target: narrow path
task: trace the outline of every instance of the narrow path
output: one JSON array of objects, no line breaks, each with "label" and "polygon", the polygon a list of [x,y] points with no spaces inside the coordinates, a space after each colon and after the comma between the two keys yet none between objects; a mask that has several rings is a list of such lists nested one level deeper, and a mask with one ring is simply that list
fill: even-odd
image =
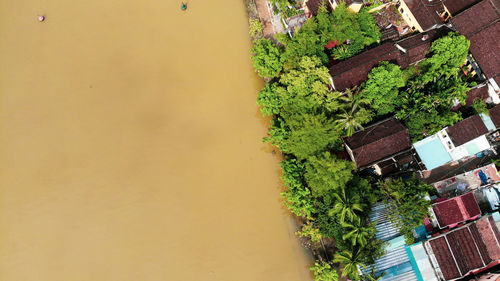
[{"label": "narrow path", "polygon": [[255,0],[255,2],[259,16],[263,26],[263,33],[266,38],[270,37],[275,33],[271,19],[272,17],[268,8],[267,1],[265,0]]}]

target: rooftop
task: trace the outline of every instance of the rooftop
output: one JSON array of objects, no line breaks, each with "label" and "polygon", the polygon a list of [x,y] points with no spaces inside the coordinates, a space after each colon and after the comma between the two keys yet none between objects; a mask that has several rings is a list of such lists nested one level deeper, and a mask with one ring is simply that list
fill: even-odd
[{"label": "rooftop", "polygon": [[470,51],[479,64],[486,77],[495,79],[500,85],[500,0],[484,0],[459,14],[451,20],[452,24],[459,32],[467,37],[471,42]]},{"label": "rooftop", "polygon": [[459,196],[437,203],[433,204],[433,209],[440,227],[443,228],[447,226],[450,227],[456,226],[456,224],[469,220],[481,214],[481,212],[476,200],[472,192],[470,192],[463,195]]},{"label": "rooftop", "polygon": [[452,140],[455,146],[459,146],[487,133],[488,129],[479,115],[475,115],[468,118],[452,126],[447,128],[446,130],[448,134]]},{"label": "rooftop", "polygon": [[439,24],[443,24],[443,20],[439,16],[443,11],[444,9],[440,1],[418,0],[403,0],[406,4],[417,21],[424,31],[429,29]]},{"label": "rooftop", "polygon": [[475,222],[469,224],[465,226],[441,235],[424,242],[424,244],[430,255],[436,257],[432,265],[437,271],[441,273],[446,280],[454,280],[463,277],[472,272],[476,272],[481,269],[486,267],[493,261],[500,259],[500,235],[492,216],[486,216]]},{"label": "rooftop", "polygon": [[496,105],[496,106],[490,109],[489,112],[490,117],[496,127],[499,128],[500,126],[500,105]]},{"label": "rooftop", "polygon": [[454,16],[477,3],[481,1],[479,0],[447,0],[443,1],[443,4],[452,16]]},{"label": "rooftop", "polygon": [[363,130],[356,133],[352,136],[346,139],[345,142],[351,157],[358,167],[365,166],[404,150],[410,148],[411,144],[407,129],[395,118],[392,118],[380,123],[368,127]]}]

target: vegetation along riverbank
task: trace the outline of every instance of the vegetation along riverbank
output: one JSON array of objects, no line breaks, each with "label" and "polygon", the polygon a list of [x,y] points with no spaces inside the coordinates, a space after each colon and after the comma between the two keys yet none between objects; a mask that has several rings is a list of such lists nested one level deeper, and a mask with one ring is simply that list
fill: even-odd
[{"label": "vegetation along riverbank", "polygon": [[[389,30],[400,23],[398,11],[388,6],[387,11],[396,14],[395,24],[381,27],[374,8],[376,4],[355,9],[341,2],[334,7],[324,3],[315,11],[305,5],[286,0],[261,1],[270,7],[268,12],[282,17],[280,23],[263,23],[262,18],[255,14],[255,1],[247,0],[247,7],[251,8],[249,23],[253,45],[251,56],[255,70],[267,82],[256,98],[264,116],[272,116],[268,134],[263,140],[277,147],[283,155],[282,178],[285,188],[282,194],[284,205],[304,222],[297,234],[313,252],[317,262],[310,266],[316,280],[337,280],[347,277],[353,280],[375,280],[382,277],[373,266],[376,260],[385,254],[385,241],[377,238],[375,224],[370,217],[372,206],[383,203],[390,211],[388,217],[410,245],[416,240],[412,230],[424,223],[431,205],[428,196],[434,194],[434,189],[410,170],[385,176],[383,172],[361,168],[373,163],[368,160],[363,164],[353,160],[353,153],[345,144],[365,128],[394,119],[403,125],[411,142],[416,142],[464,119],[471,115],[487,111],[487,105],[480,99],[466,107],[467,92],[476,85],[476,81],[464,68],[470,44],[466,37],[446,28],[424,34],[410,33],[408,28],[396,28],[398,43],[386,38]],[[274,24],[275,34],[265,34],[264,25]],[[376,136],[367,134],[364,141]]]}]

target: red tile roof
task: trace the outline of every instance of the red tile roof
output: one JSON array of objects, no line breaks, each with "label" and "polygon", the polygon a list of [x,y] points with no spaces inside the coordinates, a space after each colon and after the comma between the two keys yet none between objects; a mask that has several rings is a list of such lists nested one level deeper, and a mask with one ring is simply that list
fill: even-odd
[{"label": "red tile roof", "polygon": [[481,0],[446,0],[442,2],[444,3],[443,4],[448,10],[452,16],[454,16],[466,9],[472,6],[480,1]]},{"label": "red tile roof", "polygon": [[451,21],[456,30],[467,37],[471,42],[470,51],[484,73],[489,78],[493,78],[500,84],[500,0],[484,0],[454,17]]},{"label": "red tile roof", "polygon": [[383,61],[388,61],[397,64],[402,68],[406,68],[410,65],[424,59],[433,41],[448,33],[448,29],[441,28],[441,29],[432,30],[424,34],[417,34],[400,40],[395,43],[407,52],[400,51],[392,42],[387,42],[366,51],[346,60],[330,66],[330,71],[336,90],[342,91],[360,84],[366,80],[371,69]]},{"label": "red tile roof", "polygon": [[490,109],[489,111],[490,117],[492,120],[495,126],[498,128],[500,127],[500,105],[496,105],[496,106]]},{"label": "red tile roof", "polygon": [[351,88],[361,83],[366,80],[371,69],[383,61],[389,61],[398,63],[400,59],[400,52],[393,44],[389,42],[368,50],[347,60],[340,62],[330,67],[330,75],[332,76],[336,90],[342,91],[348,88]]},{"label": "red tile roof", "polygon": [[441,272],[446,280],[452,280],[466,276],[471,272],[477,272],[485,268],[494,261],[500,259],[500,245],[499,241],[498,230],[491,216],[487,216],[477,221],[424,242],[424,245],[429,245],[436,259],[437,264],[433,264],[436,270]]},{"label": "red tile roof", "polygon": [[466,221],[472,218],[481,214],[479,207],[472,192],[456,197],[437,203],[433,204],[433,209],[437,219],[440,227],[444,227]]},{"label": "red tile roof", "polygon": [[452,140],[455,146],[459,146],[465,143],[485,134],[489,131],[479,115],[475,115],[468,118],[452,126],[447,128],[446,130],[448,134]]},{"label": "red tile roof", "polygon": [[354,161],[358,167],[362,167],[380,160],[411,147],[411,143],[407,130],[397,119],[393,118],[374,125],[356,133],[345,140],[346,145],[352,152]]}]

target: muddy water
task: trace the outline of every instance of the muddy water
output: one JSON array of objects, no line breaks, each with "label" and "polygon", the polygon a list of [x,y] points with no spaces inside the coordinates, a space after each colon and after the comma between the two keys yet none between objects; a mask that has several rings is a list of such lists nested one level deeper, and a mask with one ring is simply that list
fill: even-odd
[{"label": "muddy water", "polygon": [[[293,236],[296,226],[279,202],[278,161],[259,140],[265,133],[265,120],[260,119],[254,102],[255,94],[261,83],[253,73],[248,55],[247,20],[242,1],[212,1],[190,0],[188,12],[180,12],[180,1],[90,0],[67,1],[49,0],[0,0],[0,280],[7,281],[219,280],[244,281],[311,280],[308,269],[310,258]],[[36,14],[46,14],[46,22],[38,23]]]}]

